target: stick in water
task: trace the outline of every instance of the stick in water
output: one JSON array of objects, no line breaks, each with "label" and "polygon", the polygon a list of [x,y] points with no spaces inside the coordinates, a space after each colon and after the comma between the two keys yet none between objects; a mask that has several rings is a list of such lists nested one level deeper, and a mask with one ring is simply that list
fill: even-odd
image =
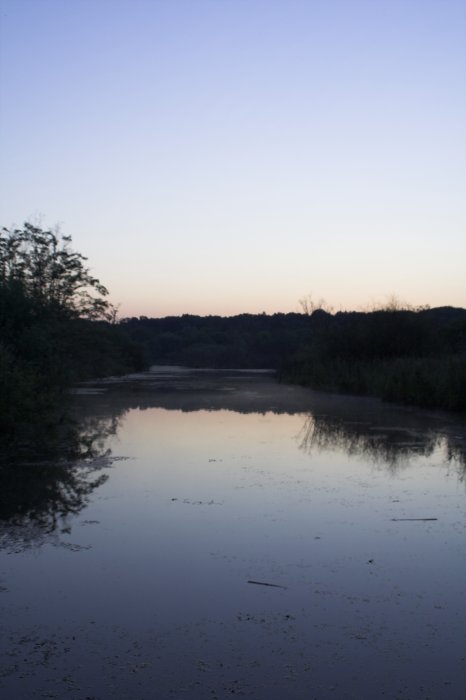
[{"label": "stick in water", "polygon": [[427,518],[392,518],[392,521],[436,521],[439,519],[434,517],[430,518],[431,517]]},{"label": "stick in water", "polygon": [[259,585],[271,587],[275,587],[283,589],[286,589],[286,586],[284,586],[277,584],[252,580],[248,580],[249,585],[250,584]]}]

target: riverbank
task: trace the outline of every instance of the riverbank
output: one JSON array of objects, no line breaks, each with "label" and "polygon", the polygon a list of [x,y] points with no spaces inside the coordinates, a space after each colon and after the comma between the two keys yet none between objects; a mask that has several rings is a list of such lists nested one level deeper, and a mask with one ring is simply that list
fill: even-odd
[{"label": "riverbank", "polygon": [[307,357],[299,357],[289,364],[282,374],[284,380],[296,384],[329,391],[377,397],[382,400],[430,409],[439,409],[466,413],[466,357],[458,355],[442,357],[420,358],[398,357],[392,359],[367,361],[355,359],[351,361],[339,358]]}]

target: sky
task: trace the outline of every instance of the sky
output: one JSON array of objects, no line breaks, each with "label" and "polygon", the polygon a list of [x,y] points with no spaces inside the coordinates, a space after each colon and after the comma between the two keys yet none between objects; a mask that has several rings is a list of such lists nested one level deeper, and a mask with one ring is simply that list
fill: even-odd
[{"label": "sky", "polygon": [[92,272],[110,289],[110,301],[120,305],[120,316],[297,312],[302,296],[323,299],[336,310],[365,308],[395,295],[400,301],[418,305],[466,306],[466,40],[466,0],[0,0],[0,225],[10,228],[28,221],[72,235],[74,249],[87,256]]}]

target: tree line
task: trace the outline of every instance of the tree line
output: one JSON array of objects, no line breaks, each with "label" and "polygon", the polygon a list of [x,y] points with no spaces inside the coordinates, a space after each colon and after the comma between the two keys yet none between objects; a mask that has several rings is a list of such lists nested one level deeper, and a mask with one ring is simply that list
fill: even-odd
[{"label": "tree line", "polygon": [[307,313],[271,314],[242,314],[231,317],[183,315],[179,317],[151,318],[144,317],[123,319],[122,324],[132,338],[143,344],[152,363],[224,368],[273,368],[281,379],[324,390],[378,396],[387,400],[428,407],[462,410],[466,409],[466,309],[449,307],[410,309],[389,302],[386,307],[366,312],[331,312],[319,307],[308,308]]},{"label": "tree line", "polygon": [[283,374],[288,380],[326,390],[377,396],[386,400],[425,407],[458,410],[466,410],[466,310],[461,308],[441,307],[414,309],[387,308],[368,312],[341,312],[334,315],[317,310],[311,317],[312,329],[307,342],[296,351],[283,368]]},{"label": "tree line", "polygon": [[176,317],[152,318],[143,317],[122,319],[121,323],[130,337],[144,345],[151,362],[155,364],[171,364],[198,367],[225,368],[264,368],[279,369],[295,351],[301,345],[307,340],[309,333],[309,320],[305,315],[298,313],[278,313],[270,315],[264,314],[242,314],[230,317],[185,315]]}]

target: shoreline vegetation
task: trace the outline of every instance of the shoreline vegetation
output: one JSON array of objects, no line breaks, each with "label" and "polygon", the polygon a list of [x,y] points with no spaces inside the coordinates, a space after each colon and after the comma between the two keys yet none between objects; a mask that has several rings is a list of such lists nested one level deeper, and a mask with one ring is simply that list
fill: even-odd
[{"label": "shoreline vegetation", "polygon": [[382,309],[370,312],[349,312],[332,315],[317,311],[310,317],[314,327],[308,343],[299,349],[283,370],[286,380],[320,389],[377,397],[387,401],[422,407],[458,411],[466,411],[466,310],[460,308],[442,307],[431,309]]},{"label": "shoreline vegetation", "polygon": [[9,230],[4,227],[0,232],[0,438],[2,446],[2,459],[8,462],[22,458],[30,453],[50,456],[69,444],[71,427],[67,416],[66,400],[69,387],[76,382],[95,377],[141,370],[147,367],[143,349],[131,340],[115,321],[117,311],[107,300],[108,291],[86,266],[86,258],[71,248],[71,238],[25,223],[22,229]]},{"label": "shoreline vegetation", "polygon": [[244,314],[231,317],[185,315],[180,317],[123,319],[121,323],[130,338],[144,346],[151,363],[206,368],[270,368],[275,370],[280,381],[328,391],[378,397],[384,400],[426,408],[459,411],[466,411],[466,309],[449,307],[411,309],[392,302],[385,307],[369,311],[332,312],[319,308],[310,308],[306,313]]},{"label": "shoreline vegetation", "polygon": [[58,445],[68,440],[66,398],[69,388],[79,381],[140,371],[153,364],[184,365],[190,367],[274,369],[279,380],[329,391],[375,396],[386,400],[424,407],[466,411],[466,310],[461,308],[407,308],[392,301],[384,308],[363,312],[330,312],[322,304],[302,303],[304,313],[245,314],[229,317],[184,315],[177,317],[155,318],[140,317],[117,320],[117,310],[107,299],[108,291],[86,266],[86,258],[71,248],[71,238],[25,223],[22,229],[0,230],[0,437],[2,445],[13,445],[16,454],[27,452],[30,447],[52,442]]}]

